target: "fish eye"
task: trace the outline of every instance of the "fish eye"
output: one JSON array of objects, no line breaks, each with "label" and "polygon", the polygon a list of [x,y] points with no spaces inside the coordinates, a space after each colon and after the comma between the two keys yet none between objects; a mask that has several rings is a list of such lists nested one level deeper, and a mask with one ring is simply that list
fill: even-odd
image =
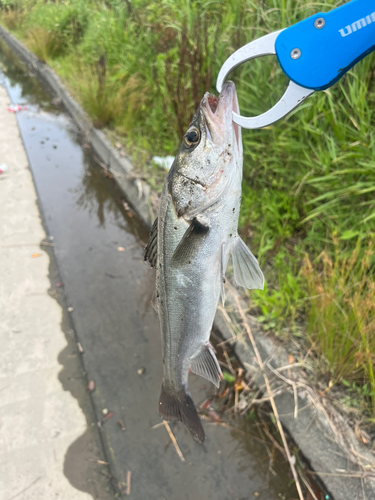
[{"label": "fish eye", "polygon": [[191,127],[187,132],[184,137],[184,142],[186,147],[190,148],[198,144],[200,140],[200,130],[195,127]]}]

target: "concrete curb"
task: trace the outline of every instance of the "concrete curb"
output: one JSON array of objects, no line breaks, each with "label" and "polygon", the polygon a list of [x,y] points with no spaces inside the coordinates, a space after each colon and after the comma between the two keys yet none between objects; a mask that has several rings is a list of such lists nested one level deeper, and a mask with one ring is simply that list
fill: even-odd
[{"label": "concrete curb", "polygon": [[[330,495],[330,500],[347,500],[375,498],[375,482],[362,483],[361,479],[349,478],[336,470],[355,470],[354,465],[349,462],[336,442],[332,431],[327,421],[309,402],[307,397],[301,390],[298,396],[299,404],[298,419],[293,416],[295,405],[293,392],[285,391],[275,398],[281,421],[313,470],[317,471],[320,480]],[[0,36],[7,44],[50,88],[55,95],[62,103],[83,133],[87,136],[96,154],[109,169],[130,205],[146,226],[150,228],[153,221],[153,214],[148,200],[151,190],[147,184],[138,180],[132,173],[133,167],[129,158],[120,156],[104,133],[93,126],[85,112],[64,87],[57,76],[47,65],[43,63],[6,30],[0,26]],[[288,365],[287,351],[264,335],[258,323],[247,318],[263,360],[272,360],[272,367],[277,369]],[[244,338],[243,342],[236,342],[233,347],[242,366],[256,366],[255,356],[248,340]],[[224,340],[233,339],[234,335],[223,313],[218,310],[214,325]],[[370,460],[375,460],[365,446],[360,444],[349,427],[343,424],[342,429],[347,439],[360,454]],[[263,385],[263,377],[259,370],[255,378],[259,386]],[[297,370],[292,371],[298,374]]]}]

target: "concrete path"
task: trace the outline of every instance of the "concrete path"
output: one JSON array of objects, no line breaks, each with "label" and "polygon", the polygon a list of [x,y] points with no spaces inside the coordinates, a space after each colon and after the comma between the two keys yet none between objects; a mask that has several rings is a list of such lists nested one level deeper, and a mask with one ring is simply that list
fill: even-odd
[{"label": "concrete path", "polygon": [[[63,329],[64,323],[61,305],[50,294],[50,256],[39,243],[46,238],[37,204],[37,197],[27,159],[19,133],[16,116],[7,111],[10,101],[5,89],[0,86],[0,162],[8,165],[8,172],[0,174],[0,418],[0,498],[4,500],[19,499],[35,499],[88,500],[92,498],[106,499],[111,497],[96,475],[96,460],[103,459],[96,428],[92,433],[87,433],[87,416],[83,413],[74,391],[80,395],[89,411],[90,401],[84,390],[85,382],[73,339],[68,346]],[[85,438],[81,451],[76,449],[70,462],[65,460],[68,449],[73,442],[77,442],[83,434]],[[76,485],[72,485],[64,474],[64,468],[76,468]],[[71,370],[81,372],[73,389],[63,383],[72,377]],[[62,374],[62,357],[71,359],[70,373]]]}]

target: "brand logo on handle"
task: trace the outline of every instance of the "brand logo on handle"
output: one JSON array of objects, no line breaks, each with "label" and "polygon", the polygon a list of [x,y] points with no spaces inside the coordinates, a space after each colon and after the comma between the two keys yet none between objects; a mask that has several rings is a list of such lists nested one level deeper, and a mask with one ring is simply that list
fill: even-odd
[{"label": "brand logo on handle", "polygon": [[342,29],[338,30],[343,38],[361,29],[366,27],[370,24],[375,22],[375,12],[374,12],[369,15],[356,21]]}]

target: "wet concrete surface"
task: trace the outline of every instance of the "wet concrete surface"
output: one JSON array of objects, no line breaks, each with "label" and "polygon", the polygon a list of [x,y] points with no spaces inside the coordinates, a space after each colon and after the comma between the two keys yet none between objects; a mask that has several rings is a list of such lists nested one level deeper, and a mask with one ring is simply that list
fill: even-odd
[{"label": "wet concrete surface", "polygon": [[[157,408],[162,377],[161,342],[157,317],[150,304],[154,286],[154,270],[144,263],[142,243],[147,241],[148,233],[137,219],[124,209],[122,195],[114,183],[94,161],[87,146],[67,115],[60,109],[50,104],[50,98],[25,68],[3,50],[0,62],[4,72],[3,78],[14,103],[27,105],[28,109],[17,114],[21,134],[26,148],[48,233],[53,237],[54,251],[60,275],[57,294],[63,288],[71,322],[84,351],[82,356],[88,380],[94,380],[95,390],[92,394],[96,421],[102,421],[101,426],[92,426],[100,435],[113,477],[114,495],[126,490],[127,474],[131,471],[131,498],[168,500],[251,499],[272,500],[296,497],[285,462],[274,463],[275,475],[269,472],[269,457],[265,446],[250,437],[255,433],[255,424],[242,419],[231,424],[239,428],[222,426],[205,421],[206,441],[204,447],[196,443],[180,422],[171,425],[186,461],[180,461],[163,425],[152,428],[160,423]],[[81,438],[68,449],[64,471],[70,482],[79,489],[83,487],[78,462],[88,441]],[[60,353],[65,372],[60,381],[78,399],[86,382],[86,374],[77,374],[77,368],[66,363],[66,353]],[[212,389],[204,379],[192,375],[189,385],[195,404],[201,403]],[[67,380],[81,380],[79,387],[69,389]],[[120,418],[126,425],[125,431],[116,423]],[[91,412],[87,404],[81,404],[82,411]],[[106,410],[114,415],[103,421]]]}]

